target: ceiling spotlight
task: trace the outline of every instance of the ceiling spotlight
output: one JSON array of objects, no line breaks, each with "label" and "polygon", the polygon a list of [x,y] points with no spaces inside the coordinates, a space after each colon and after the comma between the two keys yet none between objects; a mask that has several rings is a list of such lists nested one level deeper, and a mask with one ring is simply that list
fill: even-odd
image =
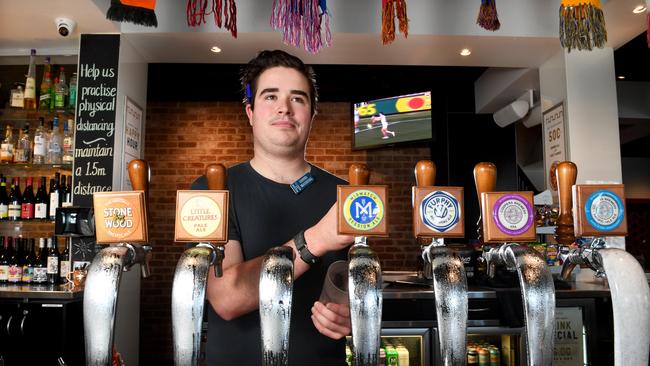
[{"label": "ceiling spotlight", "polygon": [[626,79],[625,78],[625,76],[621,75],[617,76],[617,79],[622,80]]},{"label": "ceiling spotlight", "polygon": [[463,56],[468,56],[472,53],[471,52],[469,49],[465,48],[460,51],[460,55]]},{"label": "ceiling spotlight", "polygon": [[210,51],[216,53],[222,52],[221,51],[221,49],[219,47],[215,46],[214,46],[212,47],[211,47]]},{"label": "ceiling spotlight", "polygon": [[647,10],[646,6],[642,5],[639,5],[634,8],[633,13],[638,14],[645,12]]}]

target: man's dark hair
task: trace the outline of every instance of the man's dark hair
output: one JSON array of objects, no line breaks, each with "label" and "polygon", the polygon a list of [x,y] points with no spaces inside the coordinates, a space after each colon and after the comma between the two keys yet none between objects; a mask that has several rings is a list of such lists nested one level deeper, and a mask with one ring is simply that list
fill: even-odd
[{"label": "man's dark hair", "polygon": [[251,108],[254,108],[254,102],[257,89],[257,82],[261,74],[269,68],[278,67],[285,67],[297,70],[306,78],[309,85],[309,90],[311,109],[311,114],[314,115],[317,106],[318,96],[316,84],[315,74],[312,68],[306,65],[298,58],[288,53],[281,50],[266,50],[261,52],[245,66],[241,73],[241,85],[244,98],[244,104],[251,104]]}]

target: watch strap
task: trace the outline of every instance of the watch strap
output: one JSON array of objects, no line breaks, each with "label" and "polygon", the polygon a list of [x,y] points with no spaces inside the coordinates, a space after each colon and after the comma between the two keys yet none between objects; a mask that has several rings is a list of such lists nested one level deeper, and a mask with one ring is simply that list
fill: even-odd
[{"label": "watch strap", "polygon": [[297,250],[302,260],[306,263],[310,265],[316,264],[320,262],[320,258],[314,255],[309,251],[304,235],[304,230],[301,230],[293,239]]}]

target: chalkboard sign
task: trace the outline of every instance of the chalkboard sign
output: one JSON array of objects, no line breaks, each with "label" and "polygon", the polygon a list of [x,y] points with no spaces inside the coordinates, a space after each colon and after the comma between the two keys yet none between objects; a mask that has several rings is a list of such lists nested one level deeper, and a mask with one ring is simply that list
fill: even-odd
[{"label": "chalkboard sign", "polygon": [[95,192],[112,191],[114,150],[114,137],[116,113],[117,89],[120,35],[81,35],[78,75],[78,89],[73,175],[73,202],[75,206],[92,207],[92,194]]}]

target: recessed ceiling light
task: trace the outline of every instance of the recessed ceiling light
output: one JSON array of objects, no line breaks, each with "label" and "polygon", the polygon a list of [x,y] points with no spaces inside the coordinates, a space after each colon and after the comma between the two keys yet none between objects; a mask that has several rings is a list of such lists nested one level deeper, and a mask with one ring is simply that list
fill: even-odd
[{"label": "recessed ceiling light", "polygon": [[460,55],[464,56],[468,56],[472,53],[471,52],[469,49],[465,48],[460,51]]},{"label": "recessed ceiling light", "polygon": [[647,10],[646,6],[642,5],[639,5],[634,8],[633,13],[638,14],[645,12]]},{"label": "recessed ceiling light", "polygon": [[221,49],[218,47],[216,46],[214,46],[210,48],[211,52],[217,53],[221,52]]},{"label": "recessed ceiling light", "polygon": [[624,80],[625,78],[625,76],[621,75],[620,75],[616,77],[620,80]]}]

